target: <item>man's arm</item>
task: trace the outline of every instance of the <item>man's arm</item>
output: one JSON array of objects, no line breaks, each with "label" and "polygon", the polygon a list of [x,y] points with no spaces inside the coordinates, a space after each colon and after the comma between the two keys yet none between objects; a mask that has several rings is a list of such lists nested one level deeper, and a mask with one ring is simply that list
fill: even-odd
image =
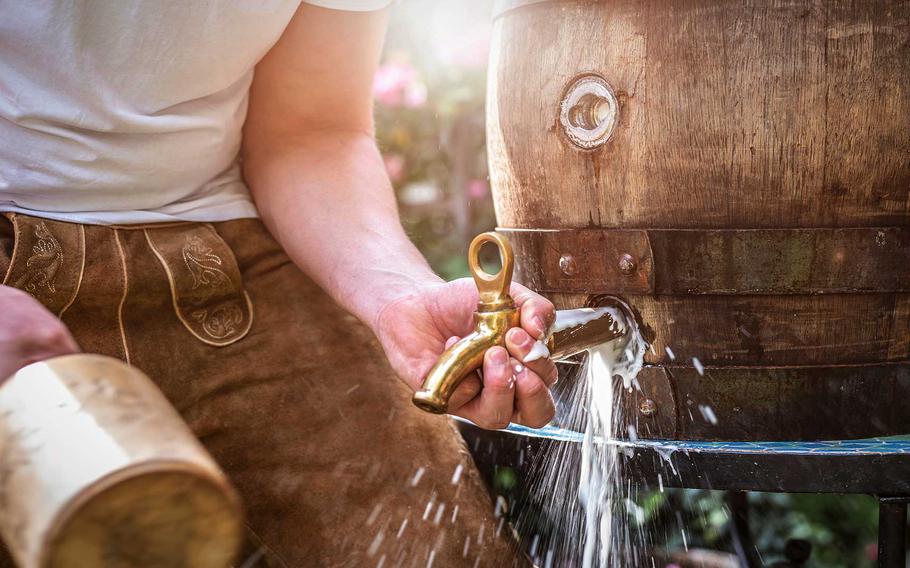
[{"label": "man's arm", "polygon": [[[471,331],[471,316],[478,297],[471,280],[443,284],[403,232],[394,195],[373,137],[372,79],[379,60],[387,17],[385,12],[362,13],[335,11],[302,4],[282,38],[257,66],[244,133],[243,171],[264,222],[294,262],[343,306],[373,328],[397,373],[415,389],[446,345]],[[484,363],[483,384],[474,376],[455,392],[449,409],[486,427],[502,427],[513,421],[539,427],[553,416],[553,402],[547,387],[556,380],[555,366],[548,360],[518,365],[553,319],[553,304],[517,284],[512,294],[521,308],[521,326],[507,336],[507,348],[490,348]]]},{"label": "man's arm", "polygon": [[396,201],[373,137],[372,80],[380,55],[387,18],[387,12],[342,12],[302,4],[283,37],[256,69],[249,113],[244,131],[244,173],[264,221],[294,261],[344,307],[372,327],[383,305],[425,284],[440,283],[400,226]]}]

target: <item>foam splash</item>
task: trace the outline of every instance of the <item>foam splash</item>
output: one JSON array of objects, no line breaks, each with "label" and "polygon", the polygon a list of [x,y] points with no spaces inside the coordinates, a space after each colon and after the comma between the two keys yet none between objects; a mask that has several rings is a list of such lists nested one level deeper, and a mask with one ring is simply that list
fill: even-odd
[{"label": "foam splash", "polygon": [[529,363],[542,358],[546,358],[551,355],[547,346],[543,341],[536,340],[532,348],[524,358],[523,363]]},{"label": "foam splash", "polygon": [[620,378],[623,388],[628,389],[637,384],[637,376],[642,367],[644,354],[648,347],[633,320],[624,318],[618,311],[612,317],[623,325],[627,333],[623,338],[605,343],[588,351],[584,378],[588,391],[588,409],[582,446],[579,492],[578,497],[585,511],[585,541],[582,562],[584,568],[611,565],[611,559],[618,559],[628,556],[621,551],[623,544],[614,541],[614,509],[618,498],[627,505],[631,501],[625,497],[619,498],[619,445],[597,443],[597,440],[615,440],[621,421],[621,407],[615,403],[614,390],[615,386],[614,377]]},{"label": "foam splash", "polygon": [[[559,313],[553,331],[584,324],[607,315],[613,318],[619,330],[627,331],[624,336],[589,350],[582,365],[573,368],[574,378],[559,382],[557,394],[557,415],[552,424],[541,430],[521,430],[522,434],[575,443],[553,443],[533,462],[531,491],[536,506],[546,511],[545,519],[559,527],[534,525],[525,528],[526,534],[549,533],[548,540],[538,543],[532,556],[537,565],[594,567],[599,566],[639,566],[637,545],[645,539],[634,533],[643,514],[630,498],[631,491],[619,476],[620,459],[623,453],[632,450],[628,441],[621,439],[619,431],[623,422],[620,408],[614,404],[619,390],[635,388],[647,346],[633,319],[625,316],[626,311],[620,308],[588,308]],[[527,523],[538,523],[533,514],[528,514]]]}]

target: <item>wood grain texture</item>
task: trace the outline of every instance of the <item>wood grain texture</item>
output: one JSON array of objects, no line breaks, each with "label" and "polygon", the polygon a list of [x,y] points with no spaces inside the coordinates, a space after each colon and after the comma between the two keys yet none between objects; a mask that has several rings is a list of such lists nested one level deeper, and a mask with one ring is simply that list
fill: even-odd
[{"label": "wood grain texture", "polygon": [[[701,234],[679,254],[681,230],[869,228],[910,226],[910,0],[850,2],[843,0],[610,0],[505,1],[495,21],[487,102],[488,155],[498,224],[505,229],[672,229],[646,247],[628,236],[637,232],[590,231],[601,238],[583,242],[564,233],[545,233],[515,269],[518,276],[565,308],[589,304],[598,293],[623,295],[635,311],[654,350],[645,357],[665,377],[648,386],[648,397],[667,385],[666,399],[713,405],[723,429],[689,417],[687,404],[676,409],[675,420],[640,424],[639,435],[717,439],[850,437],[906,431],[905,407],[897,402],[910,384],[910,294],[902,292],[907,266],[896,258],[869,259],[861,246],[841,258],[838,247],[799,240],[793,247],[742,240],[718,242]],[[607,144],[590,152],[574,146],[562,131],[558,113],[566,90],[579,76],[594,73],[608,81],[619,103],[618,121]],[[615,274],[617,256],[632,251],[653,274],[638,283]],[[567,275],[558,265],[566,252],[577,258],[578,270]],[[709,368],[704,378],[695,371],[693,357]],[[635,415],[637,402],[625,400],[627,415]]]},{"label": "wood grain texture", "polygon": [[[874,364],[880,362],[896,363],[910,360],[910,303],[904,294],[841,294],[804,296],[633,296],[625,298],[643,325],[643,332],[653,348],[645,355],[645,361],[654,364],[693,367],[692,359],[697,357],[704,366],[801,366]],[[579,294],[547,294],[558,309],[588,305],[590,296]],[[668,346],[674,357],[667,352]]]},{"label": "wood grain texture", "polygon": [[[499,232],[508,238],[515,254],[515,277],[528,287],[544,292],[684,295],[805,294],[910,292],[910,227],[815,229],[685,230],[659,229],[551,229],[539,230],[498,228]],[[620,260],[628,262],[624,272]]]},{"label": "wood grain texture", "polygon": [[[703,440],[824,440],[883,436],[910,430],[910,368],[883,365],[864,367],[775,368],[707,369],[704,376],[691,369],[645,368],[639,377],[643,390],[619,391],[617,397],[626,409],[622,419],[633,426],[641,438]],[[637,410],[646,396],[656,404],[656,413],[646,417]]]},{"label": "wood grain texture", "polygon": [[[505,227],[554,228],[591,226],[633,228],[746,228],[910,225],[910,2],[884,0],[856,3],[841,1],[617,1],[606,2],[560,1],[537,3],[502,14],[495,24],[488,102],[488,138],[492,181],[499,223]],[[596,151],[583,151],[569,144],[557,123],[558,106],[567,85],[581,73],[600,73],[612,85],[620,103],[619,122],[609,143]]]}]

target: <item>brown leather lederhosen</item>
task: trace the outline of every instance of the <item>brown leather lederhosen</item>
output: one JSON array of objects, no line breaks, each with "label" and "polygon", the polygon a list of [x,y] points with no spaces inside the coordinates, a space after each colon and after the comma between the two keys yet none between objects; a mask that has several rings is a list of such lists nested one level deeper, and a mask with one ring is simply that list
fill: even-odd
[{"label": "brown leather lederhosen", "polygon": [[[432,554],[434,566],[507,566],[516,561],[505,529],[497,538],[499,522],[461,440],[446,419],[423,414],[410,406],[408,389],[396,379],[368,328],[345,312],[293,265],[259,220],[115,227],[72,224],[8,213],[0,219],[0,274],[5,284],[26,290],[62,319],[85,351],[115,356],[138,367],[154,379],[223,468],[243,496],[252,540],[250,566],[426,566]],[[464,472],[455,484],[452,473],[460,467]]]}]

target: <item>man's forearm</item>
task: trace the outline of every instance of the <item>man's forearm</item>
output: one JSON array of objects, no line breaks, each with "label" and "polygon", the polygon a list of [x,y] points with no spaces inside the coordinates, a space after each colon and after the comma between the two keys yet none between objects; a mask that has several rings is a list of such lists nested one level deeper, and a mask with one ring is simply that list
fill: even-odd
[{"label": "man's forearm", "polygon": [[408,238],[400,225],[395,197],[386,175],[381,157],[371,136],[363,132],[322,130],[274,141],[244,155],[244,173],[263,220],[294,262],[341,304],[367,324],[373,325],[380,309],[389,302],[422,286],[441,282]]}]

